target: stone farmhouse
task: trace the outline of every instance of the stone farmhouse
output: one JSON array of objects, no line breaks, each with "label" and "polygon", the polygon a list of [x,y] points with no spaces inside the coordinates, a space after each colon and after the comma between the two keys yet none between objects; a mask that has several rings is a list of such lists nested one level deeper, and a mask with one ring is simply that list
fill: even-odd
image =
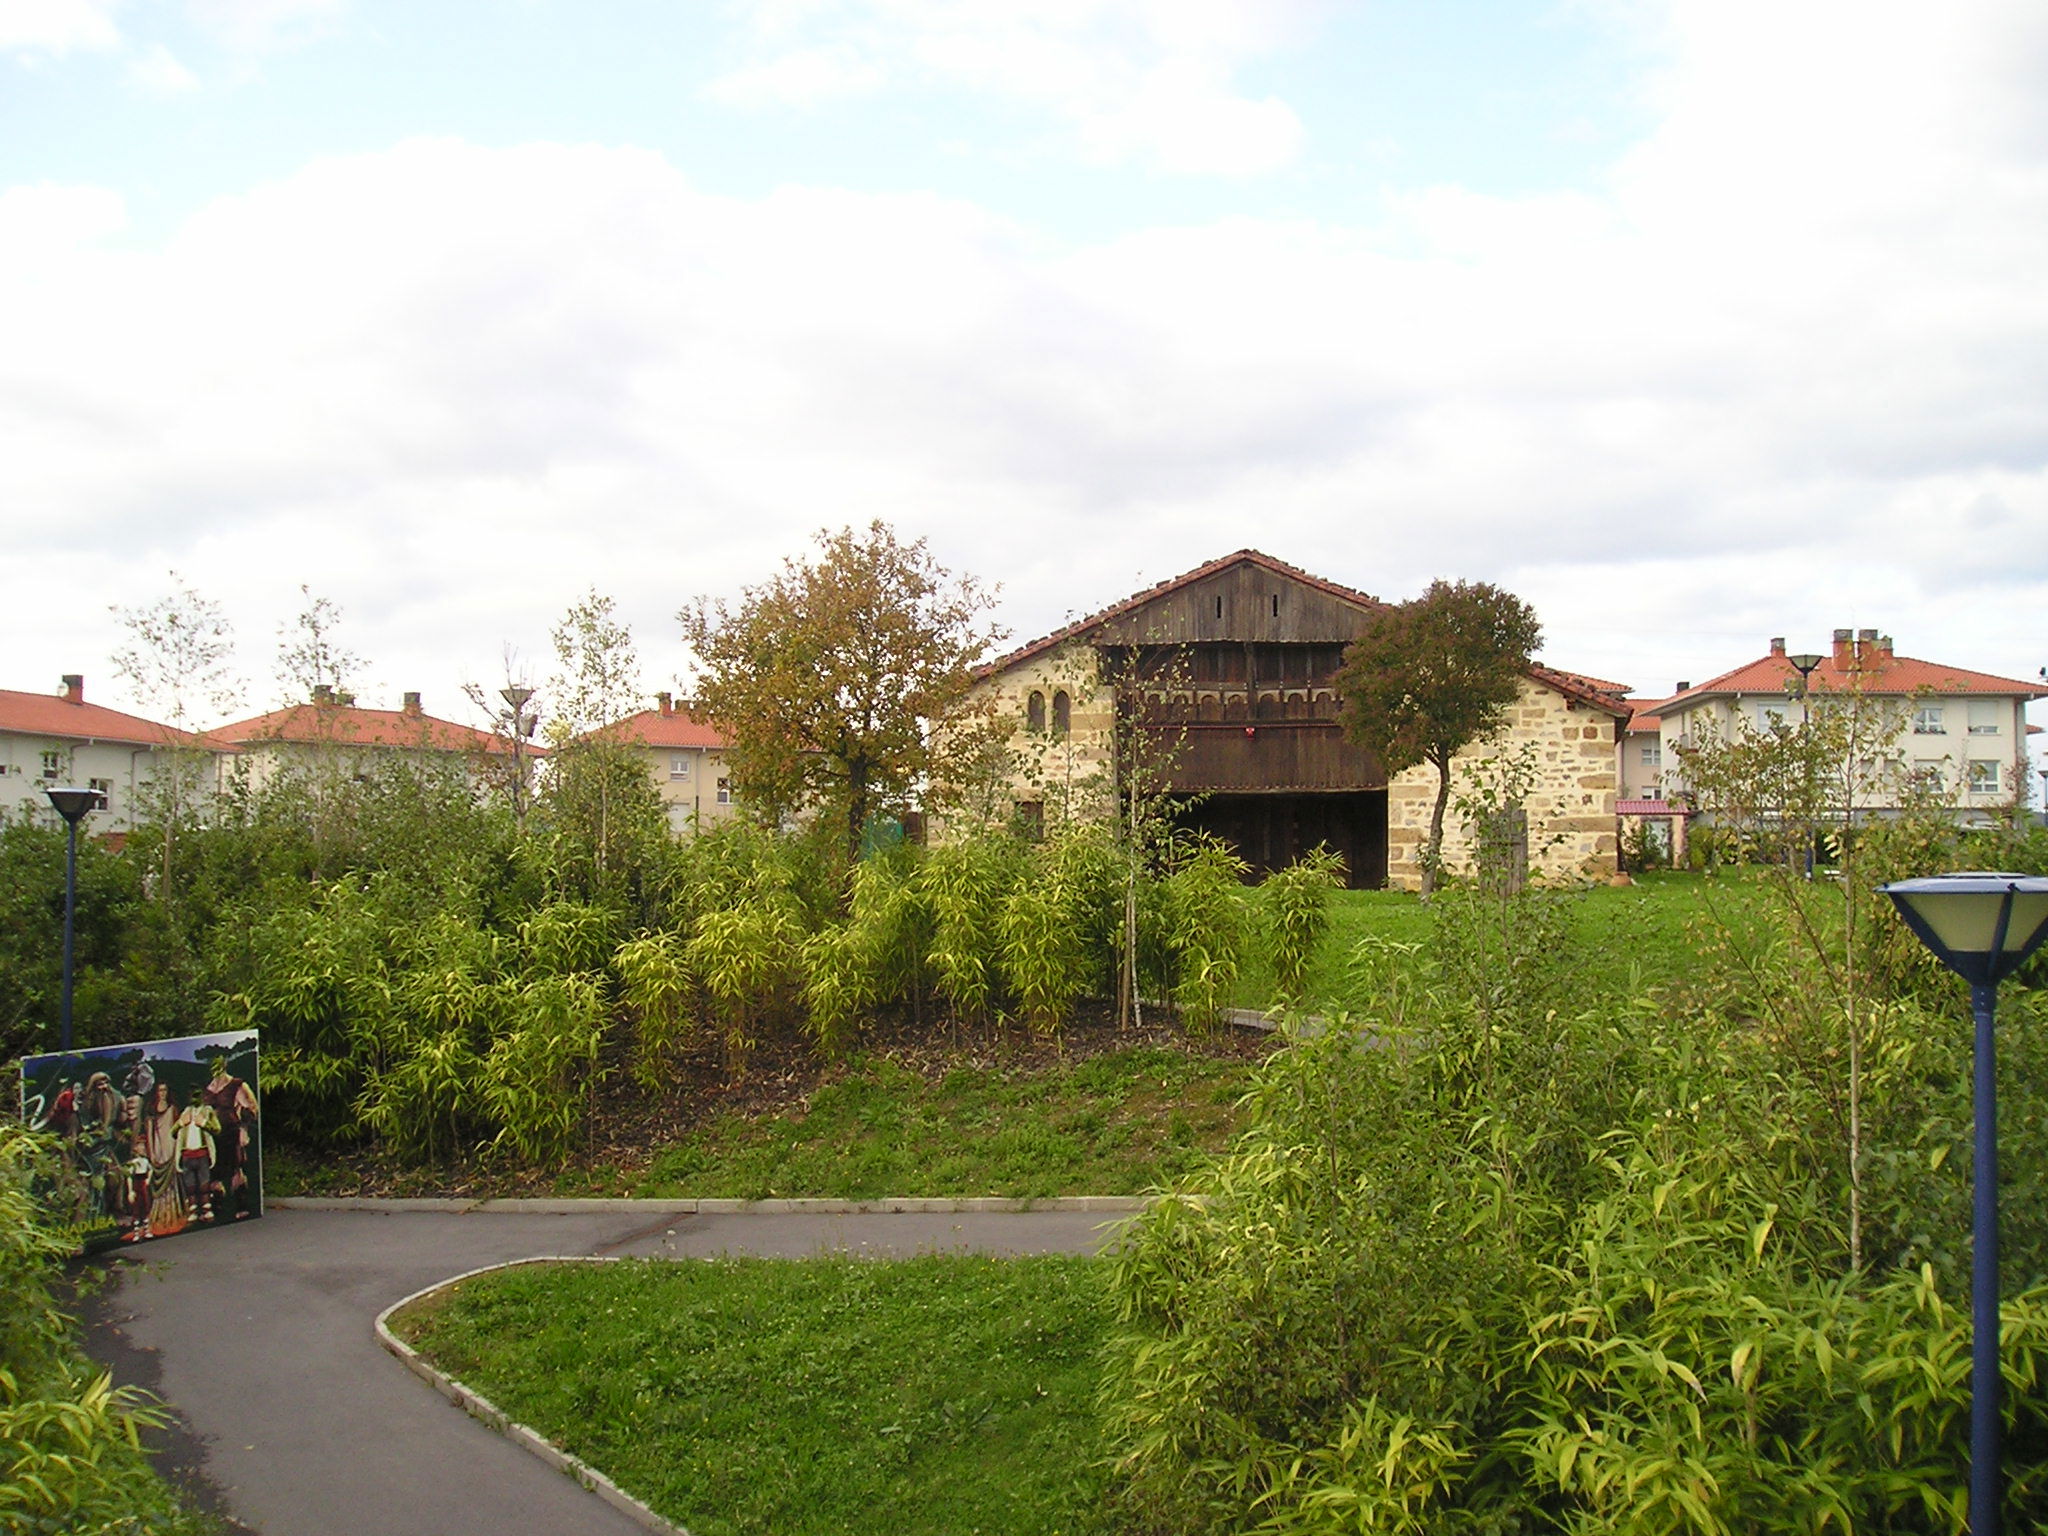
[{"label": "stone farmhouse", "polygon": [[[1255,871],[1271,871],[1322,842],[1343,856],[1353,887],[1416,886],[1437,781],[1427,764],[1392,775],[1342,734],[1334,679],[1346,647],[1382,602],[1247,548],[1141,592],[1000,657],[980,672],[976,703],[1013,724],[1009,742],[1017,767],[1004,788],[1017,816],[1028,824],[1106,812],[1118,773],[1135,775],[1147,788],[1191,799],[1183,821],[1230,842]],[[1531,744],[1539,778],[1525,802],[1531,860],[1545,876],[1609,876],[1616,865],[1617,740],[1630,712],[1620,686],[1532,664],[1501,736],[1466,748],[1460,763]],[[1470,828],[1446,823],[1446,858],[1453,869],[1471,864]]]},{"label": "stone farmhouse", "polygon": [[104,809],[93,812],[91,827],[97,833],[126,833],[135,824],[139,800],[174,770],[198,781],[197,787],[209,792],[215,785],[216,759],[210,746],[201,737],[86,701],[83,675],[65,674],[55,695],[0,689],[0,810],[12,815],[57,819],[42,791],[46,786],[71,785],[96,789],[105,797]]},{"label": "stone farmhouse", "polygon": [[1682,682],[1674,696],[1652,706],[1658,724],[1666,799],[1684,792],[1679,748],[1708,740],[1728,740],[1742,728],[1762,730],[1779,723],[1796,729],[1808,715],[1857,701],[1875,721],[1869,760],[1860,767],[1856,812],[1882,815],[1897,808],[1902,788],[1913,783],[1949,798],[1965,821],[1982,821],[2025,802],[2028,770],[2026,704],[2048,696],[2041,685],[1898,655],[1891,637],[1871,628],[1834,630],[1829,653],[1819,654],[1807,680],[1793,663],[1783,638],[1773,638],[1765,655],[1695,686]]}]

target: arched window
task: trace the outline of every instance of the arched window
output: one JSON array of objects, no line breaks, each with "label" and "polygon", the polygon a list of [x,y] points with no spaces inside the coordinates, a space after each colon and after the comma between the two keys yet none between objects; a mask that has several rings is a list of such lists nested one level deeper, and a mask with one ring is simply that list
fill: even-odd
[{"label": "arched window", "polygon": [[1069,694],[1064,690],[1055,691],[1052,704],[1052,729],[1055,736],[1066,737],[1071,729],[1071,702]]},{"label": "arched window", "polygon": [[1043,732],[1046,726],[1046,711],[1044,694],[1040,691],[1034,690],[1029,693],[1026,709],[1027,728],[1034,733]]}]

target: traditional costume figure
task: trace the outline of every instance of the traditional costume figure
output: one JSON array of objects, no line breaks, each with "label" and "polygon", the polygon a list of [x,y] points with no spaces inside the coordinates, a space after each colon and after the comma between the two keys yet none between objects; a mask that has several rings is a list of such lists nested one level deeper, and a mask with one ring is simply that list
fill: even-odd
[{"label": "traditional costume figure", "polygon": [[140,1148],[150,1163],[151,1217],[154,1233],[167,1235],[183,1227],[187,1213],[180,1184],[177,1128],[178,1114],[168,1083],[154,1083],[142,1110],[138,1132]]},{"label": "traditional costume figure", "polygon": [[212,1061],[213,1075],[203,1091],[203,1101],[215,1111],[219,1124],[213,1168],[213,1186],[224,1209],[216,1211],[215,1220],[240,1219],[251,1212],[246,1169],[259,1108],[254,1093],[244,1081],[229,1074],[224,1057],[217,1057]]},{"label": "traditional costume figure", "polygon": [[195,1093],[192,1101],[176,1118],[174,1129],[178,1152],[179,1180],[185,1205],[195,1220],[204,1218],[209,1206],[209,1192],[220,1124],[217,1114],[200,1093]]},{"label": "traditional costume figure", "polygon": [[123,1148],[127,1155],[122,1165],[126,1178],[126,1240],[148,1240],[152,1235],[152,1212],[151,1165],[148,1155],[142,1151],[136,1137],[124,1137]]}]

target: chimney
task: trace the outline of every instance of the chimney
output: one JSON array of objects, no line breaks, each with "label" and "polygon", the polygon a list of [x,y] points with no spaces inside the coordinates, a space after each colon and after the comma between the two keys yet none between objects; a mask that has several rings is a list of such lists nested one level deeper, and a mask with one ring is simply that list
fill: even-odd
[{"label": "chimney", "polygon": [[410,717],[419,717],[423,714],[421,696],[420,691],[406,691],[403,695],[403,713]]},{"label": "chimney", "polygon": [[1773,637],[1769,643],[1769,653],[1772,657],[1781,658],[1786,655],[1786,642],[1784,637]]},{"label": "chimney", "polygon": [[1894,659],[1894,645],[1893,638],[1888,635],[1879,635],[1876,643],[1879,656],[1884,660],[1888,662]]},{"label": "chimney", "polygon": [[84,679],[82,674],[64,674],[62,678],[63,690],[62,696],[68,703],[79,704],[84,703],[83,688]]},{"label": "chimney", "polygon": [[1846,669],[1852,666],[1855,658],[1851,629],[1837,628],[1833,632],[1832,660],[1837,668]]},{"label": "chimney", "polygon": [[333,687],[328,684],[320,683],[313,686],[313,702],[317,705],[332,705],[335,701]]},{"label": "chimney", "polygon": [[1857,654],[1860,660],[1874,661],[1877,649],[1878,631],[1874,628],[1860,628],[1857,633]]},{"label": "chimney", "polygon": [[673,698],[670,692],[663,691],[656,694],[656,698],[660,716],[667,717],[673,715]]},{"label": "chimney", "polygon": [[1674,691],[1675,694],[1681,694],[1688,690],[1692,684],[1687,680],[1679,680]]},{"label": "chimney", "polygon": [[352,692],[344,691],[336,691],[334,695],[334,702],[345,707],[354,707],[357,698]]}]

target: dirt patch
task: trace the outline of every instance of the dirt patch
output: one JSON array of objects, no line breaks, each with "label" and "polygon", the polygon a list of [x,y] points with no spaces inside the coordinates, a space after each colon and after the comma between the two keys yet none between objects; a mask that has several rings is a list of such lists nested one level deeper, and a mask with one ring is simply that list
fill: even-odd
[{"label": "dirt patch", "polygon": [[[559,1181],[589,1186],[602,1171],[629,1183],[662,1149],[684,1139],[697,1127],[727,1115],[757,1120],[804,1112],[817,1089],[847,1076],[848,1065],[822,1060],[804,1035],[792,1030],[765,1036],[736,1071],[717,1041],[706,1038],[678,1056],[671,1081],[654,1094],[644,1091],[630,1074],[624,1046],[613,1048],[603,1063],[605,1077],[592,1108],[585,1145],[559,1168],[522,1170],[482,1156],[430,1167],[403,1165],[377,1149],[308,1151],[285,1144],[266,1148],[269,1193],[349,1197],[433,1196],[470,1199],[556,1193]],[[1278,1035],[1227,1025],[1193,1037],[1169,1017],[1152,1018],[1140,1027],[1119,1027],[1110,1008],[1082,1010],[1055,1037],[1012,1023],[920,1022],[906,1014],[873,1022],[863,1033],[855,1059],[886,1062],[936,1085],[955,1069],[998,1070],[1024,1078],[1070,1068],[1099,1055],[1134,1048],[1173,1050],[1217,1061],[1262,1059],[1280,1044]]]}]

